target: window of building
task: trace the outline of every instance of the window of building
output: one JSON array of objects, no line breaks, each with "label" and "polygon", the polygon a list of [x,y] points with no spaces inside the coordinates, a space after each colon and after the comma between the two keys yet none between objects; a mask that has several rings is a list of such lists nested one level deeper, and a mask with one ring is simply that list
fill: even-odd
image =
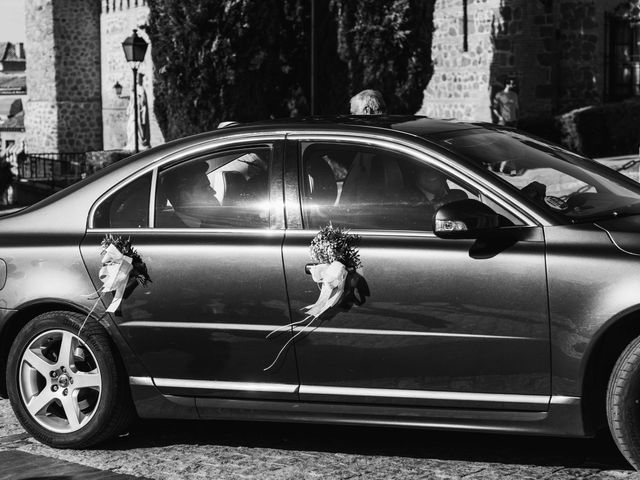
[{"label": "window of building", "polygon": [[606,17],[607,43],[607,98],[611,100],[619,100],[635,96],[640,96],[640,2],[624,2]]}]

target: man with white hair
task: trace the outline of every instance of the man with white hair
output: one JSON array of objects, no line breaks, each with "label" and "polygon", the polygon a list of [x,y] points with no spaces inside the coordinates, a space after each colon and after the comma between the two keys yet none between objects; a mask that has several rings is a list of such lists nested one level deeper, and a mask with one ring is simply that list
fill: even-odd
[{"label": "man with white hair", "polygon": [[381,115],[386,113],[386,106],[382,94],[376,90],[368,89],[360,92],[351,98],[350,103],[350,113],[354,115]]}]

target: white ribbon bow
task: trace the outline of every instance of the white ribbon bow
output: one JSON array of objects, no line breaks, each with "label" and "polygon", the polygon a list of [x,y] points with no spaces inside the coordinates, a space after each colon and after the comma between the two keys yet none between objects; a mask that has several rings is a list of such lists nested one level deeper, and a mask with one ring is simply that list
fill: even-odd
[{"label": "white ribbon bow", "polygon": [[323,264],[310,266],[309,270],[315,282],[321,284],[321,291],[318,300],[313,304],[302,308],[308,315],[302,320],[282,326],[274,330],[267,335],[268,338],[281,331],[304,324],[301,329],[294,334],[285,344],[278,353],[273,361],[264,371],[268,371],[277,363],[279,359],[293,341],[305,332],[321,314],[338,303],[342,297],[348,272],[344,264],[338,261],[335,261],[330,264]]},{"label": "white ribbon bow", "polygon": [[314,265],[309,267],[313,280],[317,283],[321,284],[321,291],[318,299],[314,304],[306,306],[302,310],[311,316],[317,317],[339,302],[344,292],[345,283],[348,273],[345,265],[338,261],[335,261],[330,264],[326,264]]},{"label": "white ribbon bow", "polygon": [[124,292],[126,288],[132,268],[132,258],[123,254],[111,243],[103,255],[102,260],[102,266],[99,272],[99,278],[103,284],[101,291],[106,292],[115,291],[114,296],[112,301],[106,310],[112,313],[116,311],[123,299]]}]

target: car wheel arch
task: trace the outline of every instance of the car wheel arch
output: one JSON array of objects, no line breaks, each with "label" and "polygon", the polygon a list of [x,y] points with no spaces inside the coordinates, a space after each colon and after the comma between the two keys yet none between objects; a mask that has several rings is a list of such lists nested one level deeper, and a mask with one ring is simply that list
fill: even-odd
[{"label": "car wheel arch", "polygon": [[628,311],[609,321],[599,333],[596,339],[587,352],[585,366],[582,370],[581,378],[582,382],[581,389],[583,417],[587,431],[596,432],[601,429],[607,428],[606,403],[607,388],[612,371],[619,357],[632,340],[640,335],[640,309]]}]

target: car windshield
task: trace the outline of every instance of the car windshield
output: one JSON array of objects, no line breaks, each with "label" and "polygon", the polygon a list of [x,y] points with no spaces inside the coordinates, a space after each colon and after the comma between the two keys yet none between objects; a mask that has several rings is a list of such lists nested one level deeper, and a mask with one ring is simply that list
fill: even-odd
[{"label": "car windshield", "polygon": [[514,131],[500,130],[473,129],[459,132],[448,132],[440,135],[434,139],[448,149],[475,162],[500,181],[518,190],[519,194],[550,212],[562,216],[569,222],[576,223],[614,216],[640,214],[640,184],[613,170],[556,146]]}]

